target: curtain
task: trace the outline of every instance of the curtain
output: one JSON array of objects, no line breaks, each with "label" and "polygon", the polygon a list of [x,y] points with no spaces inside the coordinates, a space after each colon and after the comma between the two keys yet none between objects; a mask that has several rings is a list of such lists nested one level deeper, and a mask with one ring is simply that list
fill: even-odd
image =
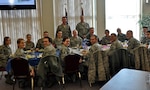
[{"label": "curtain", "polygon": [[1,33],[0,38],[0,44],[3,44],[3,39],[5,36],[9,36],[10,37],[12,42],[11,43],[11,48],[14,53],[17,48],[17,40],[18,38],[22,38],[26,39],[26,34],[31,34],[32,36],[32,41],[36,44],[37,41],[40,37],[41,39],[41,24],[40,26],[41,14],[40,12],[41,8],[40,10],[41,5],[40,4],[40,0],[36,0],[37,4],[36,2],[36,9],[26,10],[0,10],[0,35]]},{"label": "curtain", "polygon": [[76,27],[77,23],[81,22],[80,21],[80,17],[82,12],[81,6],[83,9],[85,22],[89,23],[90,27],[92,27],[96,28],[96,11],[95,13],[96,9],[95,11],[96,5],[96,0],[53,0],[54,14],[54,22],[55,32],[56,30],[58,25],[59,25],[62,23],[61,18],[64,16],[66,16],[65,8],[66,9],[68,18],[68,24],[70,25],[72,32]]}]

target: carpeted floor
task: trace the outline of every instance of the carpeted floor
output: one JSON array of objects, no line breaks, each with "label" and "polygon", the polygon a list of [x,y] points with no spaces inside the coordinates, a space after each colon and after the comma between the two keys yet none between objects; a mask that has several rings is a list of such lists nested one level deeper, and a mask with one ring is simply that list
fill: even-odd
[{"label": "carpeted floor", "polygon": [[[62,88],[62,86],[60,86],[57,84],[53,86],[50,88],[45,88],[42,90],[98,90],[101,88],[99,87],[103,87],[101,86],[105,84],[101,82],[96,82],[96,83],[91,86],[93,87],[89,87],[89,85],[87,81],[88,80],[82,80],[82,87],[80,87],[80,85],[79,81],[77,81],[74,83],[70,82],[69,84],[69,82],[65,84],[65,88]],[[9,85],[5,83],[5,80],[4,75],[0,81],[0,90],[13,90],[12,87],[14,86],[10,85]],[[16,90],[32,90],[28,87],[24,88],[20,88],[19,89],[18,84],[16,84],[15,89]],[[40,88],[39,87],[35,87],[34,90],[40,90]],[[0,74],[1,76],[1,71]]]}]

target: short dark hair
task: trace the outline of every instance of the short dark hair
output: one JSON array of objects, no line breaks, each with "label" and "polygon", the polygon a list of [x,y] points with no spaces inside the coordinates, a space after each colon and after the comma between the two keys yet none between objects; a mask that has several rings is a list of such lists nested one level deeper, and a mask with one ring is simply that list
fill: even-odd
[{"label": "short dark hair", "polygon": [[18,40],[17,38],[17,44],[18,44],[23,40],[25,40],[23,38],[19,38]]},{"label": "short dark hair", "polygon": [[68,18],[65,16],[63,16],[62,19],[64,18]]},{"label": "short dark hair", "polygon": [[129,32],[132,34],[133,34],[133,31],[131,30],[126,31]]},{"label": "short dark hair", "polygon": [[49,42],[52,43],[52,38],[48,37],[44,37],[44,39],[48,39]]},{"label": "short dark hair", "polygon": [[109,30],[107,29],[104,31],[109,33]]},{"label": "short dark hair", "polygon": [[6,45],[6,42],[10,37],[7,36],[5,37],[4,38],[3,44]]},{"label": "short dark hair", "polygon": [[27,34],[26,37],[31,36],[31,34]]},{"label": "short dark hair", "polygon": [[65,40],[67,39],[71,39],[68,37],[64,37],[62,41],[63,42],[67,41]]},{"label": "short dark hair", "polygon": [[149,27],[143,26],[143,28],[147,28]]},{"label": "short dark hair", "polygon": [[116,38],[117,35],[115,33],[111,33],[112,36],[113,34]]},{"label": "short dark hair", "polygon": [[44,33],[48,33],[48,31],[44,31]]},{"label": "short dark hair", "polygon": [[98,36],[97,35],[93,35],[90,37],[94,37],[92,36],[96,37],[94,38],[98,40]]},{"label": "short dark hair", "polygon": [[150,33],[150,30],[148,30],[147,33]]},{"label": "short dark hair", "polygon": [[57,30],[56,33],[57,36],[57,33],[61,31],[62,33],[62,30]]}]

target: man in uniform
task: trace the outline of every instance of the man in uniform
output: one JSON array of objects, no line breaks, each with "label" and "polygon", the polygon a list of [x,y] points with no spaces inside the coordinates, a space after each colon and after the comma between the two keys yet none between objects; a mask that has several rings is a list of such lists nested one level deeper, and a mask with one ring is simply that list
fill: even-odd
[{"label": "man in uniform", "polygon": [[35,46],[33,42],[31,40],[31,34],[27,34],[26,36],[27,40],[25,43],[26,43],[26,45],[24,49],[25,50],[30,50],[35,48]]},{"label": "man in uniform", "polygon": [[105,36],[102,38],[101,43],[101,44],[105,45],[110,44],[110,39],[109,30],[107,28],[105,31]]},{"label": "man in uniform", "polygon": [[126,35],[122,33],[120,28],[117,28],[117,31],[118,35],[117,36],[119,41],[124,42],[126,39]]},{"label": "man in uniform", "polygon": [[62,24],[57,27],[57,31],[56,32],[59,30],[63,31],[62,32],[62,38],[67,37],[71,37],[72,35],[71,36],[71,31],[70,27],[67,23],[67,18],[66,17],[62,17]]},{"label": "man in uniform", "polygon": [[[45,86],[46,76],[49,70],[47,65],[48,61],[46,62],[47,61],[43,62],[42,60],[43,59],[41,59],[38,65],[37,71],[37,75],[39,76],[38,86]],[[43,39],[44,51],[42,55],[42,58],[47,57],[45,56],[56,55],[56,51],[54,47],[53,47],[51,43],[52,43],[52,39],[48,37],[44,37]]]},{"label": "man in uniform", "polygon": [[110,37],[111,45],[109,51],[108,50],[108,54],[110,57],[113,53],[115,51],[119,49],[123,48],[122,44],[119,42],[115,33],[112,33]]},{"label": "man in uniform", "polygon": [[127,50],[130,51],[139,46],[140,46],[140,42],[136,39],[133,37],[133,32],[130,30],[128,30],[126,34],[127,40],[128,38],[128,44],[127,42],[128,45]]},{"label": "man in uniform", "polygon": [[79,48],[80,47],[82,42],[82,38],[78,36],[78,31],[77,30],[73,30],[73,37],[70,38],[71,42],[70,40],[70,47],[75,47]]},{"label": "man in uniform", "polygon": [[[44,49],[43,40],[43,38],[42,38],[40,39],[39,39],[36,45],[36,49],[37,51],[41,49]],[[46,31],[44,31],[43,35],[44,37],[48,37],[48,32]]]},{"label": "man in uniform", "polygon": [[81,38],[86,38],[84,37],[88,36],[89,32],[89,24],[85,22],[84,21],[84,16],[80,16],[80,21],[76,26],[76,30],[78,31],[79,35]]},{"label": "man in uniform", "polygon": [[148,27],[143,27],[143,31],[141,39],[141,43],[146,44],[147,39],[147,35]]}]

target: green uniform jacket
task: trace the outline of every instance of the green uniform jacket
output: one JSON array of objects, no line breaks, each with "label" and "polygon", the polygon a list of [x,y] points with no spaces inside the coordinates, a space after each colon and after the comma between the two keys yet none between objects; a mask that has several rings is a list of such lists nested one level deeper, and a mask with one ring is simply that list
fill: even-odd
[{"label": "green uniform jacket", "polygon": [[77,47],[77,45],[81,46],[82,42],[82,38],[78,36],[79,37],[71,37],[70,40],[71,40],[70,43],[70,47]]},{"label": "green uniform jacket", "polygon": [[0,48],[0,67],[3,66],[1,67],[5,67],[6,64],[9,57],[12,53],[12,51],[10,47],[5,45],[1,45]]},{"label": "green uniform jacket", "polygon": [[71,37],[72,35],[71,34],[71,30],[69,25],[68,24],[64,26],[62,23],[61,26],[60,24],[57,28],[57,29],[56,33],[59,29],[60,30],[62,31],[62,38],[67,37]]},{"label": "green uniform jacket", "polygon": [[31,42],[27,42],[26,40],[25,44],[26,42],[26,45],[24,49],[25,50],[30,50],[32,47],[34,50],[35,46],[34,44],[31,40]]},{"label": "green uniform jacket", "polygon": [[51,55],[56,55],[56,49],[51,45],[45,47],[43,52],[42,57],[45,57]]},{"label": "green uniform jacket", "polygon": [[58,39],[60,38],[55,38],[53,41],[54,44],[56,48],[61,49],[62,43],[63,38]]},{"label": "green uniform jacket", "polygon": [[140,46],[140,42],[136,39],[132,37],[132,39],[131,37],[128,41],[128,45],[127,50],[131,52],[134,50],[132,49],[136,49],[135,48]]},{"label": "green uniform jacket", "polygon": [[69,48],[63,45],[62,46],[62,47],[60,51],[60,53],[61,61],[64,62],[64,57],[68,55],[70,52]]},{"label": "green uniform jacket", "polygon": [[101,44],[104,45],[110,44],[110,36],[108,37],[104,36],[101,41]]},{"label": "green uniform jacket", "polygon": [[26,59],[25,53],[23,49],[18,48],[15,53],[14,56],[14,58],[18,58],[18,57]]},{"label": "green uniform jacket", "polygon": [[36,45],[36,48],[43,49],[44,49],[43,40],[43,38],[39,39]]},{"label": "green uniform jacket", "polygon": [[76,27],[77,32],[78,30],[79,36],[83,38],[83,35],[87,36],[89,33],[89,24],[84,22],[82,24],[81,22],[77,24]]},{"label": "green uniform jacket", "polygon": [[122,33],[121,34],[117,34],[119,35],[117,36],[119,41],[124,42],[126,39],[126,35]]},{"label": "green uniform jacket", "polygon": [[113,52],[124,47],[122,45],[117,39],[116,41],[112,42],[109,50],[108,53],[109,57],[112,53],[113,55]]}]

